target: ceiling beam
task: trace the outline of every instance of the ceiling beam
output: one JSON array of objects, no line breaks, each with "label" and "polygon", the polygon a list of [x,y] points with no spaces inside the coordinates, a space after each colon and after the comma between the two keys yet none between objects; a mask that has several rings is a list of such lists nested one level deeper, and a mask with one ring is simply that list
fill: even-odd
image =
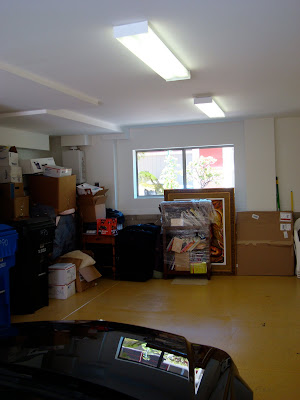
[{"label": "ceiling beam", "polygon": [[57,110],[41,109],[39,110],[33,110],[23,111],[4,113],[0,114],[0,126],[1,124],[1,120],[8,120],[13,119],[17,120],[23,117],[32,117],[32,120],[34,120],[34,116],[46,115],[84,124],[87,126],[100,128],[101,129],[108,133],[122,133],[121,127],[115,124],[98,119],[93,118],[79,113],[68,110],[63,109]]},{"label": "ceiling beam", "polygon": [[2,70],[25,79],[30,80],[36,83],[57,91],[85,102],[95,105],[100,105],[101,101],[94,97],[88,95],[84,93],[73,89],[58,82],[44,78],[40,76],[30,72],[6,63],[0,62],[0,70]]}]

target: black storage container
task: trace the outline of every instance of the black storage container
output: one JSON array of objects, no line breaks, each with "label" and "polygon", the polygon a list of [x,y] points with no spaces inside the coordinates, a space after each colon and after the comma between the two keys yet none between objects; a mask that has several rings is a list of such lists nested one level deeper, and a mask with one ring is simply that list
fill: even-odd
[{"label": "black storage container", "polygon": [[117,279],[133,281],[145,281],[152,278],[153,274],[153,270],[158,268],[158,264],[161,260],[160,253],[160,233],[161,227],[154,224],[139,224],[126,227],[120,231],[117,237]]},{"label": "black storage container", "polygon": [[11,311],[12,314],[26,314],[35,312],[36,310],[49,304],[48,295],[48,276],[49,256],[53,249],[53,243],[55,232],[55,223],[48,217],[37,217],[15,222],[14,221],[13,225],[19,235],[15,268],[11,269],[10,281]]}]

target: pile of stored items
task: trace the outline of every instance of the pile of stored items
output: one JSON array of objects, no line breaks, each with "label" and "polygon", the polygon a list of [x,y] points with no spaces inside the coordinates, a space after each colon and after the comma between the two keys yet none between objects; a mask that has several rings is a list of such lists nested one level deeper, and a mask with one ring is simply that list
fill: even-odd
[{"label": "pile of stored items", "polygon": [[[98,278],[102,276],[95,267],[95,262],[94,258],[76,249],[80,248],[80,233],[77,228],[78,224],[76,181],[72,168],[57,166],[53,157],[20,160],[16,147],[0,146],[0,222],[5,222],[7,227],[17,233],[16,253],[12,262],[2,261],[0,267],[1,276],[5,278],[5,287],[1,287],[5,296],[5,307],[0,309],[0,326],[2,320],[9,321],[10,314],[24,314],[31,313],[49,304],[49,297],[66,299],[76,292],[80,292],[96,285]],[[106,218],[105,201],[102,201],[100,218]],[[11,274],[5,273],[9,266]],[[101,221],[101,230],[106,222]],[[79,209],[84,212],[84,206]],[[88,206],[86,212],[91,212]]]},{"label": "pile of stored items", "polygon": [[211,200],[187,200],[185,201],[164,201],[160,204],[161,218],[163,233],[164,267],[164,277],[171,275],[205,274],[209,280],[211,274],[210,249],[211,225],[215,219],[215,211]]}]

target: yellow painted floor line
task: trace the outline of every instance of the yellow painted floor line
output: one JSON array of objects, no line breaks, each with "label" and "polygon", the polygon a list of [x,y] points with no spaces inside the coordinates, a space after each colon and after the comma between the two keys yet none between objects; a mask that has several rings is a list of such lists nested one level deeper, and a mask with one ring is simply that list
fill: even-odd
[{"label": "yellow painted floor line", "polygon": [[60,320],[64,320],[73,314],[78,311],[82,308],[86,306],[86,305],[90,303],[97,298],[101,296],[111,289],[117,285],[121,283],[122,282],[118,282],[114,284],[114,285],[100,293],[98,295],[91,299],[87,302],[75,310],[73,311],[63,318]]}]

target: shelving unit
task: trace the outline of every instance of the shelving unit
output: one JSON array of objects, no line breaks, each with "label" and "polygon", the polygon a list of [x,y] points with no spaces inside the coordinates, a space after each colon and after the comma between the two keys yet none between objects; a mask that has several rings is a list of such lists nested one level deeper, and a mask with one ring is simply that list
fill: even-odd
[{"label": "shelving unit", "polygon": [[210,248],[211,224],[213,221],[215,212],[211,200],[189,200],[187,201],[165,201],[160,204],[162,222],[163,238],[164,268],[164,278],[183,275],[188,276],[200,276],[210,279],[211,275]]}]

